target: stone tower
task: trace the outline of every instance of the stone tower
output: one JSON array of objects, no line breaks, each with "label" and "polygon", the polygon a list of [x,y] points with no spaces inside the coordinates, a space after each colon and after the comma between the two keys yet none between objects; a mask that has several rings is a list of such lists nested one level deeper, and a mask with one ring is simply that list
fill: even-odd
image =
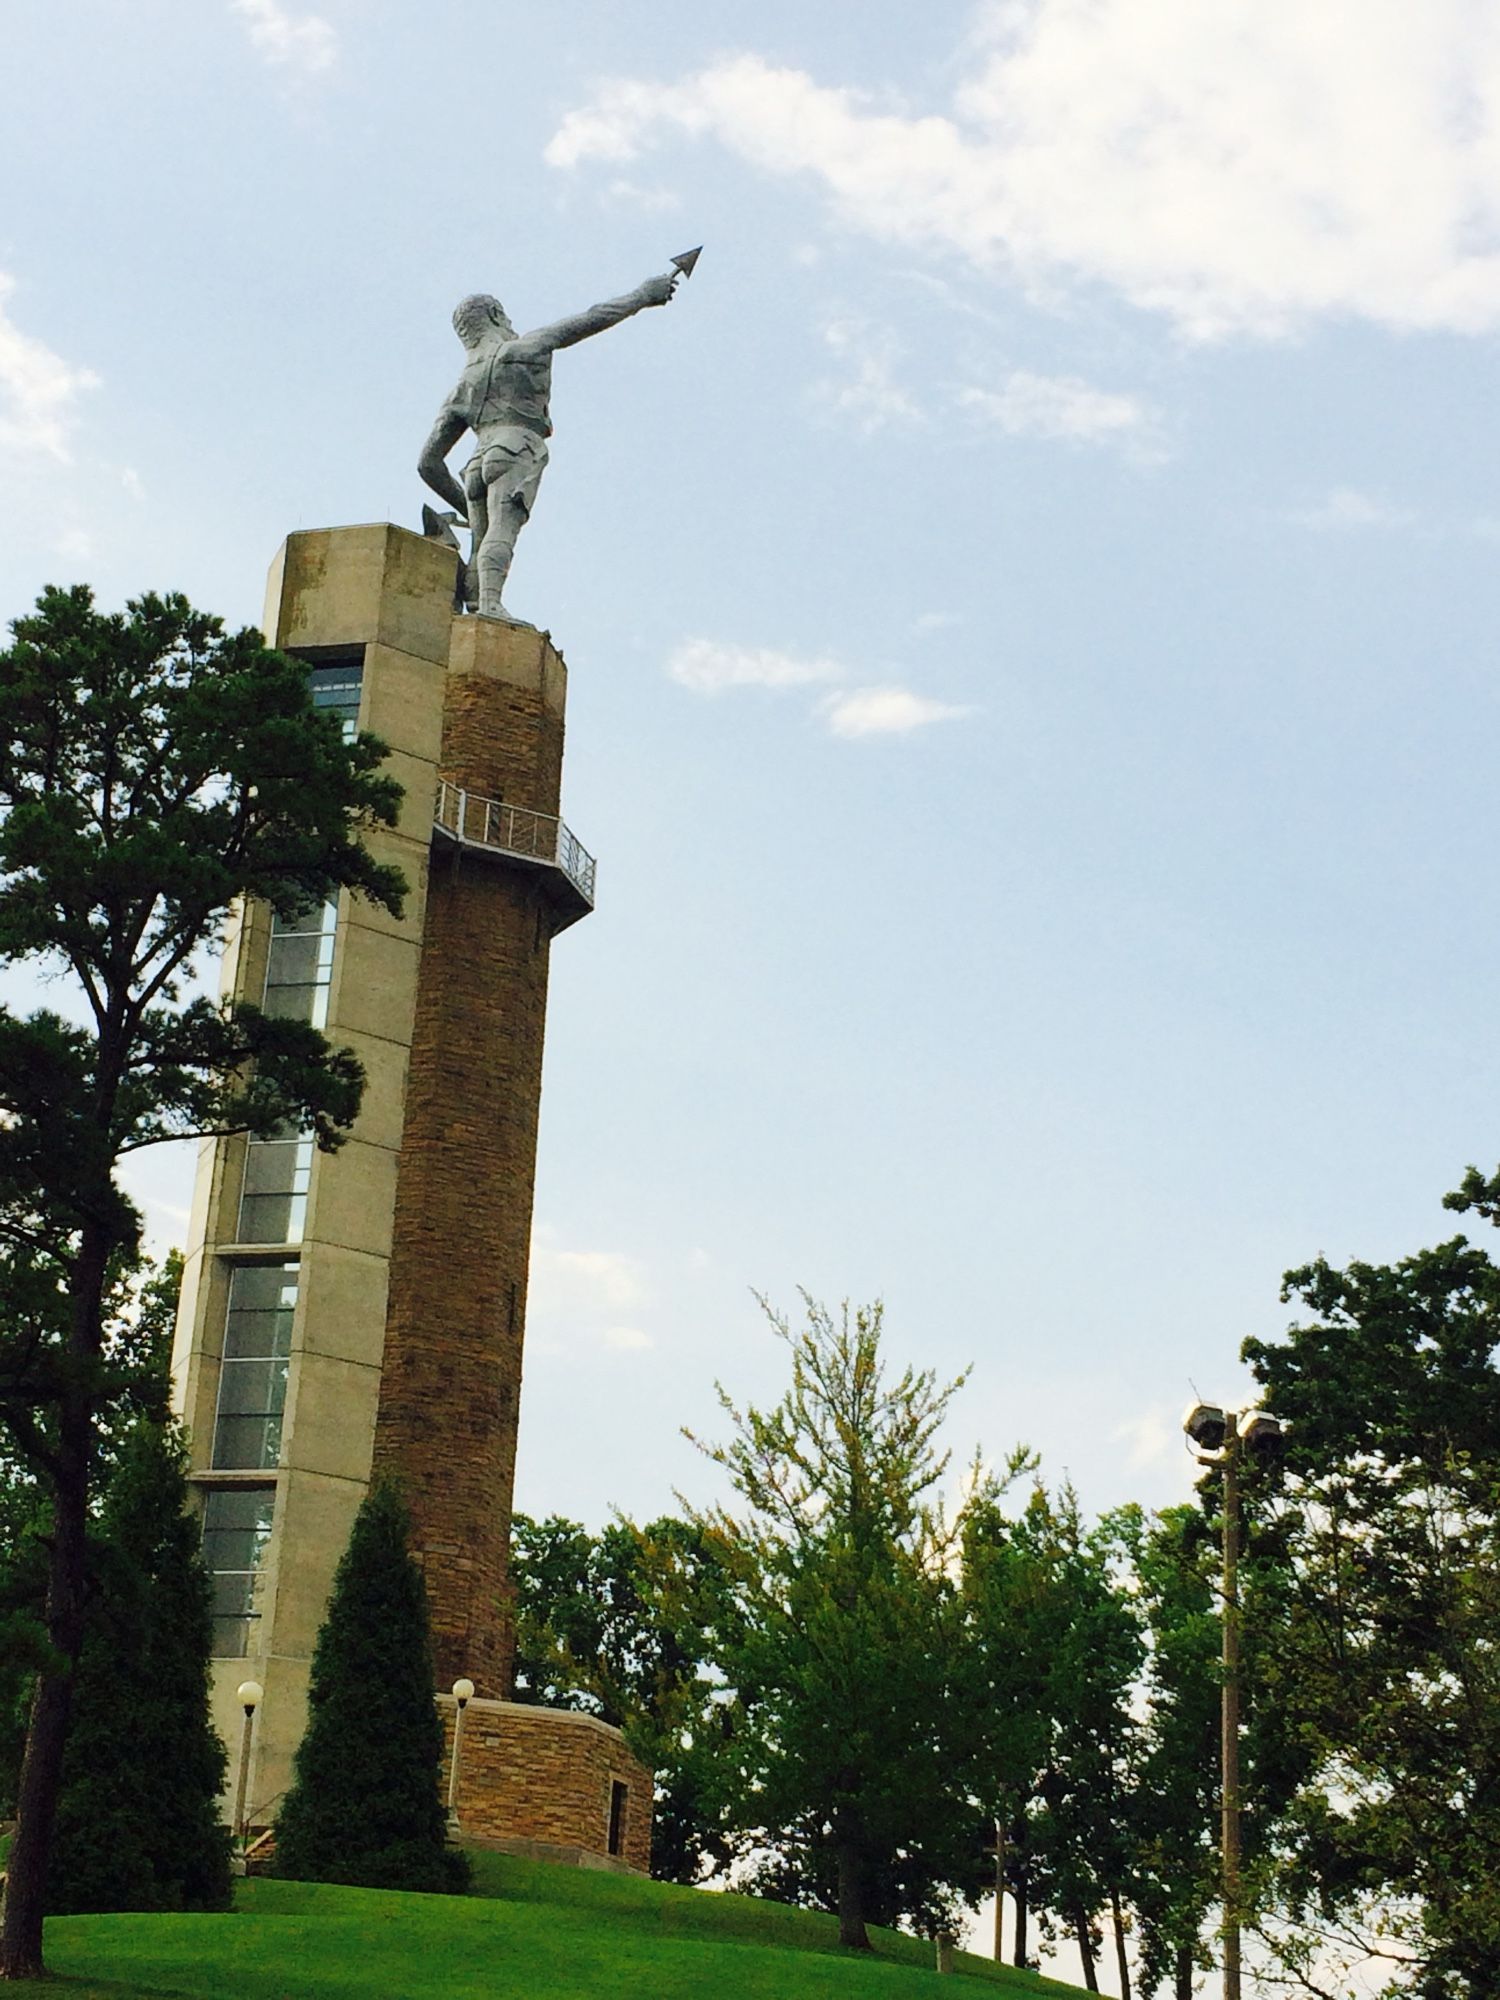
[{"label": "stone tower", "polygon": [[266,637],[307,661],[314,703],[384,740],[405,795],[398,827],[367,835],[372,852],[402,869],[409,891],[399,920],[348,895],[288,922],[253,904],[241,912],[224,957],[225,991],[315,1024],[361,1057],[368,1079],[359,1121],[339,1153],[319,1156],[303,1134],[205,1144],[200,1160],[174,1358],[177,1407],[186,1422],[216,1599],[216,1717],[227,1742],[238,1742],[237,1685],[250,1676],[264,1684],[248,1790],[253,1818],[272,1819],[303,1727],[311,1652],[354,1514],[373,1474],[392,1473],[404,1487],[431,1604],[438,1693],[462,1675],[475,1681],[463,1806],[467,1825],[503,1843],[646,1864],[651,1781],[613,1732],[584,1718],[512,1708],[507,1574],[549,957],[553,938],[592,907],[594,863],[558,818],[567,670],[546,634],[494,618],[454,616],[454,551],[396,527],[378,525],[292,535],[270,572]]},{"label": "stone tower", "polygon": [[563,662],[543,634],[486,618],[457,621],[445,681],[438,787],[395,1204],[383,1368],[376,1422],[374,1466],[399,1476],[411,1503],[430,1596],[439,1683],[466,1672],[485,1695],[508,1693],[512,1659],[509,1619],[501,1618],[516,1444],[549,954],[554,933],[592,908],[593,864],[558,819],[566,683]]}]

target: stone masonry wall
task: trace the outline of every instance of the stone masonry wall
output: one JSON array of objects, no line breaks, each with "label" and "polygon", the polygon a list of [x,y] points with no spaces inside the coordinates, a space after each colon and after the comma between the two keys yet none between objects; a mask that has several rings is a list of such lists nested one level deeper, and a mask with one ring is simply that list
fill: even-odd
[{"label": "stone masonry wall", "polygon": [[[552,913],[537,870],[439,847],[430,872],[396,1195],[385,1345],[373,1470],[398,1476],[413,1512],[414,1546],[429,1588],[438,1686],[467,1674],[486,1698],[509,1695],[513,1653],[507,1576]],[[557,814],[562,760],[564,669],[544,635],[484,618],[455,620],[438,775],[474,794]]]},{"label": "stone masonry wall", "polygon": [[[511,1703],[476,1699],[467,1705],[460,1763],[459,1822],[464,1837],[505,1846],[533,1842],[544,1848],[578,1851],[579,1858],[606,1857],[613,1783],[628,1787],[620,1862],[643,1873],[649,1872],[653,1776],[629,1753],[619,1732],[591,1717]],[[445,1773],[451,1751],[455,1705],[450,1695],[437,1698],[445,1730]]]}]

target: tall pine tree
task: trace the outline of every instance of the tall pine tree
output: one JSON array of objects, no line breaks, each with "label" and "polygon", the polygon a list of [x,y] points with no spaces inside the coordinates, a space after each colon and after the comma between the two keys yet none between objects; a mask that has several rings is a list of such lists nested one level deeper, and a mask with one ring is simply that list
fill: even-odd
[{"label": "tall pine tree", "polygon": [[316,1028],[246,1006],[225,1009],[193,987],[237,900],[255,896],[285,914],[349,889],[398,914],[405,883],[363,847],[363,831],[396,822],[401,787],[380,771],[385,747],[367,736],[347,743],[335,719],[313,710],[304,662],[268,650],[254,631],[231,635],[180,597],[144,596],[115,616],[97,612],[87,587],[45,591],[0,660],[0,962],[29,963],[61,978],[64,1012],[0,1010],[0,1423],[47,1506],[45,1651],[31,1704],[0,1930],[0,1980],[40,1977],[47,1876],[73,1691],[88,1615],[88,1542],[99,1476],[97,1418],[123,1384],[108,1338],[118,1281],[139,1247],[141,1216],[120,1175],[125,1156],[180,1138],[243,1132],[269,1137],[290,1121],[328,1151],[342,1142],[359,1109],[364,1073],[352,1051],[332,1048]]},{"label": "tall pine tree", "polygon": [[460,1892],[468,1885],[467,1861],[446,1843],[446,1816],[440,1795],[443,1735],[435,1704],[428,1607],[422,1577],[408,1550],[409,1516],[395,1488],[383,1482],[372,1490],[358,1512],[317,1642],[311,1673],[308,1722],[296,1759],[294,1781],[277,1822],[277,1869],[283,1876],[378,1888]]},{"label": "tall pine tree", "polygon": [[197,1523],[187,1514],[183,1451],[172,1429],[142,1420],[125,1438],[103,1503],[95,1552],[94,1602],[76,1677],[50,1875],[50,1906],[55,1912],[223,1909],[230,1901],[229,1832],[218,1813],[227,1760],[209,1715],[210,1583],[200,1557]]}]

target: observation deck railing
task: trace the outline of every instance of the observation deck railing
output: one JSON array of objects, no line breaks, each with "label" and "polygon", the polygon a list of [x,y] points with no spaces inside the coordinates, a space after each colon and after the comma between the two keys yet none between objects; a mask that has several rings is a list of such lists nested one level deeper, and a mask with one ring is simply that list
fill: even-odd
[{"label": "observation deck railing", "polygon": [[578,916],[594,907],[596,861],[560,818],[472,793],[445,780],[439,780],[433,831],[465,849],[476,850],[558,872],[583,903]]}]

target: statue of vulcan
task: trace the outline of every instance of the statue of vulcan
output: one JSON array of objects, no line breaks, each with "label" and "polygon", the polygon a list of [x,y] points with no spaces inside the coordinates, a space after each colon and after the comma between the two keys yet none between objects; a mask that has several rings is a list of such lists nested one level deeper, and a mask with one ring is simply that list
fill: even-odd
[{"label": "statue of vulcan", "polygon": [[[518,337],[499,300],[483,293],[464,298],[452,316],[467,358],[457,385],[444,402],[419,458],[419,475],[472,529],[472,555],[463,596],[482,615],[508,619],[502,600],[518,534],[529,517],[548,456],[552,359],[554,352],[610,328],[646,308],[669,304],[679,280],[690,273],[699,253],[689,252],[674,260],[671,272],[649,278],[628,294]],[[474,450],[457,481],[445,460],[466,430],[474,433]],[[424,508],[428,532],[452,540],[442,518]]]}]

